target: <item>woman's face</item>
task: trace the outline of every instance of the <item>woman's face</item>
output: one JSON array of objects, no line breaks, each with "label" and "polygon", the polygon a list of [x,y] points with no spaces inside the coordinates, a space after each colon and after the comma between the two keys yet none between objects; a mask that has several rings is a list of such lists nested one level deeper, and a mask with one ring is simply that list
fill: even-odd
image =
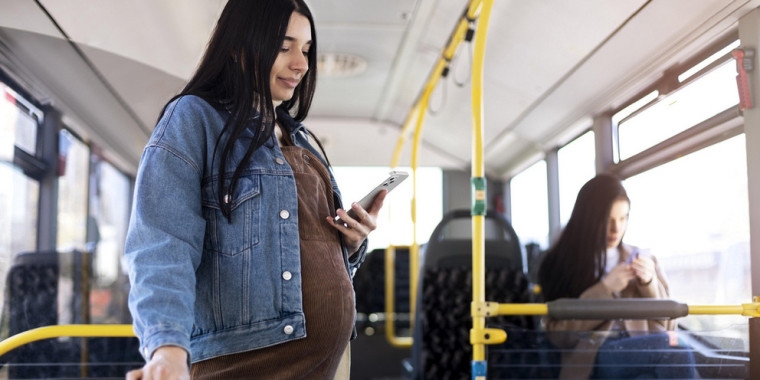
[{"label": "woman's face", "polygon": [[273,102],[277,106],[282,102],[292,98],[295,90],[308,69],[308,53],[311,46],[312,37],[311,32],[311,26],[307,17],[293,11],[290,18],[284,41],[272,68],[270,76],[270,85]]},{"label": "woman's face", "polygon": [[607,225],[606,243],[608,249],[616,247],[619,245],[625,233],[627,226],[629,211],[629,202],[625,200],[617,200],[612,205]]}]

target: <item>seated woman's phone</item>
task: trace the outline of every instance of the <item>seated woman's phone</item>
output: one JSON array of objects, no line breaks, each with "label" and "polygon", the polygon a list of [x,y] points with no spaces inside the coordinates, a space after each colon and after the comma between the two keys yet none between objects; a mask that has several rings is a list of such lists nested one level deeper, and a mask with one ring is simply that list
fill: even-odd
[{"label": "seated woman's phone", "polygon": [[[386,190],[389,192],[408,177],[408,173],[401,171],[390,171],[389,176],[357,202],[360,206],[366,210],[369,210],[375,198],[382,190]],[[349,208],[347,212],[350,217],[354,219],[358,219],[353,210]],[[344,223],[337,215],[335,219],[335,223]]]}]

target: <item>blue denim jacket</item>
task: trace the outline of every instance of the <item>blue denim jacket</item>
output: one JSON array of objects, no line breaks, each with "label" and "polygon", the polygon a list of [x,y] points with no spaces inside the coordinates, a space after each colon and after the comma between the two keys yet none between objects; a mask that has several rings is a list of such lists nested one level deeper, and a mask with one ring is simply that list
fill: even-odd
[{"label": "blue denim jacket", "polygon": [[[232,208],[231,223],[221,214],[217,194],[218,155],[212,171],[212,157],[216,140],[228,116],[227,111],[215,109],[199,97],[183,96],[169,104],[143,152],[138,171],[132,211],[125,251],[131,285],[129,304],[143,357],[148,361],[156,348],[166,345],[174,345],[187,349],[193,362],[277,344],[307,336],[302,303],[297,191],[293,174],[277,143],[271,140],[254,152],[229,200]],[[296,145],[309,149],[321,157],[309,143],[303,126],[295,121],[283,110],[277,109],[278,116]],[[231,175],[253,137],[249,130],[233,150],[231,164],[224,176]],[[351,276],[365,258],[366,240],[360,251],[349,258],[344,244],[343,253],[347,271]],[[340,193],[331,172],[336,207],[340,207]]]}]

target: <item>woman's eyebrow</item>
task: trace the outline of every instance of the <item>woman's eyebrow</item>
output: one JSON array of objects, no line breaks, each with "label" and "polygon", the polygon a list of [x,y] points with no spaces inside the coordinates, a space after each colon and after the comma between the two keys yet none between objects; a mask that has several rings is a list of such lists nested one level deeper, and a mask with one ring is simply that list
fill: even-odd
[{"label": "woman's eyebrow", "polygon": [[[296,42],[297,40],[296,38],[288,36],[285,36],[284,39],[285,41],[289,41]],[[313,41],[309,40],[304,43],[306,44],[311,44],[312,42]]]}]

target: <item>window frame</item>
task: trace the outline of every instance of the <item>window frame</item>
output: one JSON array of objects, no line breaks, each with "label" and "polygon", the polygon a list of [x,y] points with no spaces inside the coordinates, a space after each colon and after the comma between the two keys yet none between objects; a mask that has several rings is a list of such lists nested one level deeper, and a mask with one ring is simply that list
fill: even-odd
[{"label": "window frame", "polygon": [[[726,53],[679,83],[678,76],[739,39],[738,30],[733,30],[709,45],[688,59],[665,70],[661,78],[612,110],[608,113],[613,134],[613,164],[606,170],[624,179],[641,173],[681,157],[726,140],[744,132],[742,113],[737,106],[730,107],[711,117],[700,122],[624,160],[620,159],[619,125],[653,106],[669,95],[699,79],[714,69],[734,59],[730,52]],[[612,116],[654,91],[658,91],[658,96],[615,123],[611,122]]]}]

